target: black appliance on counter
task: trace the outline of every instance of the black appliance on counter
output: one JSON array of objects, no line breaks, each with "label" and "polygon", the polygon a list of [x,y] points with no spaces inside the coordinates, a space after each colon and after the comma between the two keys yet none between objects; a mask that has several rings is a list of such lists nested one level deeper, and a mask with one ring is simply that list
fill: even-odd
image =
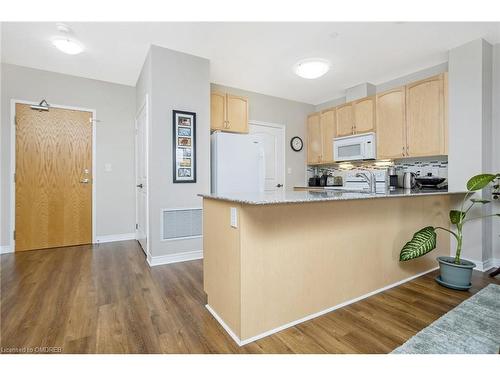
[{"label": "black appliance on counter", "polygon": [[309,177],[308,186],[313,187],[321,186],[320,185],[320,177],[318,176],[314,176],[310,178]]}]

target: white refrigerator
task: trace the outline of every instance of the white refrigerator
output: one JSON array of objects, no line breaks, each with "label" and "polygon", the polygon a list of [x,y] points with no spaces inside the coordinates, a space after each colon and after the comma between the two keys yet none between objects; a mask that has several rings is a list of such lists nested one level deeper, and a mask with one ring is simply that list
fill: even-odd
[{"label": "white refrigerator", "polygon": [[238,134],[219,132],[214,132],[211,136],[211,189],[213,194],[248,193],[264,192],[265,170],[265,155],[264,150],[260,142],[255,137],[250,134]]}]

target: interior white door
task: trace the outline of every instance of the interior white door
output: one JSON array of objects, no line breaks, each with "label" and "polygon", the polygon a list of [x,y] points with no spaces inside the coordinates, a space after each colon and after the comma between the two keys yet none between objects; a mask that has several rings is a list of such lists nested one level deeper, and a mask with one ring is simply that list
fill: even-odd
[{"label": "interior white door", "polygon": [[147,144],[148,140],[147,135],[147,99],[145,105],[143,105],[136,118],[136,143],[135,147],[136,151],[136,238],[140,244],[144,252],[147,254],[147,232],[148,223],[147,204],[148,206],[147,188],[148,178],[147,174],[148,170],[147,165]]},{"label": "interior white door", "polygon": [[285,166],[284,133],[284,129],[282,126],[271,124],[264,124],[250,123],[249,130],[249,134],[257,140],[263,146],[265,158],[265,191],[271,191],[284,190],[285,178]]}]

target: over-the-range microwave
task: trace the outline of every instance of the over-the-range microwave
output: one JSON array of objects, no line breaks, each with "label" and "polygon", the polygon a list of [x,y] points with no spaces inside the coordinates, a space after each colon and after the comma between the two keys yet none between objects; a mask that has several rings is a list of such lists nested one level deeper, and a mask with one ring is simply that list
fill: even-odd
[{"label": "over-the-range microwave", "polygon": [[372,133],[367,133],[335,138],[333,140],[334,161],[344,161],[367,160],[376,158],[376,148],[375,133],[371,132]]}]

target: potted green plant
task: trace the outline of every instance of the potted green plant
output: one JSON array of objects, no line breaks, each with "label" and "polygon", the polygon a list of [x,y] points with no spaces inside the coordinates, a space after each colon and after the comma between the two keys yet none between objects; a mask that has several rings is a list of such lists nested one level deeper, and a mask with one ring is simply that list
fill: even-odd
[{"label": "potted green plant", "polygon": [[[466,290],[471,287],[471,282],[472,270],[476,265],[472,262],[462,259],[461,254],[463,239],[463,227],[466,222],[477,219],[494,216],[500,216],[500,213],[472,218],[466,218],[472,207],[477,204],[487,204],[492,201],[485,199],[475,199],[471,197],[475,192],[484,189],[493,183],[492,198],[498,200],[500,187],[499,186],[500,174],[482,174],[472,177],[467,183],[467,191],[462,202],[460,210],[451,210],[449,213],[450,222],[457,230],[453,231],[446,228],[429,226],[421,229],[413,235],[412,239],[404,245],[400,253],[400,261],[407,261],[424,255],[436,248],[436,241],[437,237],[436,230],[442,230],[450,233],[456,240],[457,244],[455,257],[441,256],[437,258],[440,268],[440,275],[435,279],[440,284],[453,289]],[[466,208],[465,206],[470,199],[470,205]]]}]

